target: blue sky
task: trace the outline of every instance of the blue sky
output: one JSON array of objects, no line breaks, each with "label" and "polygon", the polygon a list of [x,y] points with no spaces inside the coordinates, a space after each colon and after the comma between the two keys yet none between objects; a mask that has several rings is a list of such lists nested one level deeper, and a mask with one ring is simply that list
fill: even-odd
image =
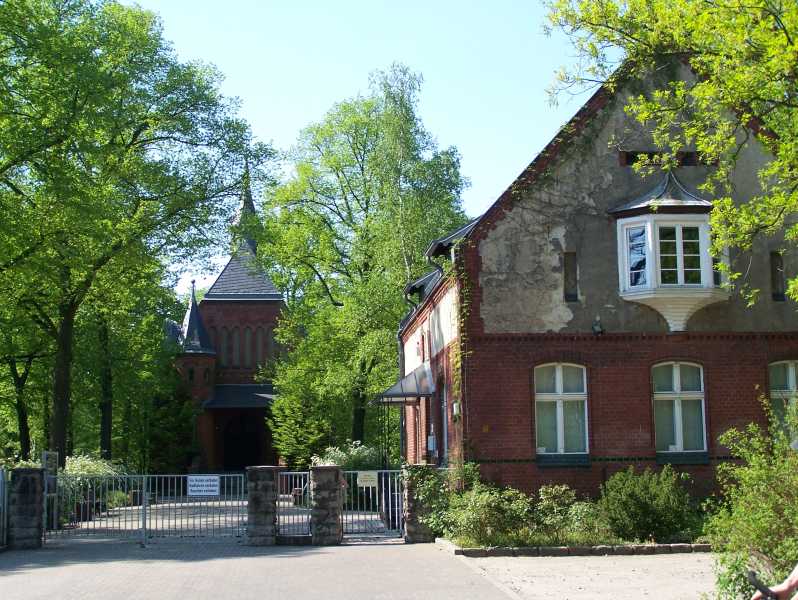
[{"label": "blue sky", "polygon": [[333,103],[367,90],[369,73],[400,61],[425,77],[419,110],[424,123],[442,147],[455,145],[461,153],[463,174],[471,180],[471,187],[463,193],[464,208],[471,217],[481,214],[519,174],[587,97],[563,97],[557,106],[551,106],[546,92],[558,68],[573,62],[573,51],[561,35],[544,36],[545,7],[533,0],[451,1],[367,1],[177,0],[140,0],[136,3],[161,15],[165,32],[181,59],[214,63],[225,76],[223,93],[240,98],[242,115],[250,122],[256,136],[283,150],[290,148],[303,127],[320,119]]}]

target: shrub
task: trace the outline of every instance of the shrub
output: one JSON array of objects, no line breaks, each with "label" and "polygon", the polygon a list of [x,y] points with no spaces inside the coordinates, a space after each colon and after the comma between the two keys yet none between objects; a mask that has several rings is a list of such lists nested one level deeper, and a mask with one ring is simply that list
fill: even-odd
[{"label": "shrub", "polygon": [[340,447],[331,446],[326,448],[321,455],[314,455],[311,459],[311,464],[315,466],[324,465],[336,465],[345,470],[360,470],[379,469],[382,465],[381,455],[378,448],[362,444],[358,441],[348,441],[346,444]]},{"label": "shrub", "polygon": [[766,582],[772,584],[782,580],[798,561],[798,453],[790,448],[791,436],[788,431],[798,431],[798,404],[787,415],[788,428],[780,420],[771,418],[770,432],[751,424],[744,431],[730,430],[721,436],[720,440],[740,462],[730,462],[718,466],[718,476],[723,498],[719,510],[709,518],[706,529],[713,547],[723,549],[718,558],[717,570],[717,589],[720,598],[750,597],[751,590],[744,580],[747,567],[759,571]]},{"label": "shrub", "polygon": [[659,542],[673,541],[684,537],[695,517],[690,497],[682,483],[690,478],[685,474],[678,474],[667,464],[660,472],[654,472],[647,468],[643,473],[636,473],[633,467],[615,474],[602,486],[599,506],[612,532],[617,536],[626,540],[653,540]]},{"label": "shrub", "polygon": [[569,510],[576,500],[576,495],[573,489],[566,485],[542,485],[538,491],[538,498],[534,512],[536,525],[539,531],[552,539],[555,543],[559,543],[565,538],[569,523]]},{"label": "shrub", "polygon": [[471,489],[452,497],[448,513],[448,524],[451,536],[457,539],[464,539],[479,545],[501,545],[509,541],[529,524],[531,513],[531,502],[529,497],[521,492],[512,488],[499,488],[483,485],[477,485]]}]

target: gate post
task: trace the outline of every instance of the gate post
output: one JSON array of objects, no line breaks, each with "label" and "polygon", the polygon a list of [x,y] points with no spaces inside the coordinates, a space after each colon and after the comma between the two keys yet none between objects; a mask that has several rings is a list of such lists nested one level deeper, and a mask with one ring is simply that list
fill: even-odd
[{"label": "gate post", "polygon": [[408,465],[403,469],[402,476],[404,480],[404,538],[406,543],[427,543],[434,542],[436,536],[421,520],[427,513],[429,509],[416,499],[413,474],[424,477],[425,471],[434,475],[434,467],[418,464],[420,465]]},{"label": "gate post", "polygon": [[22,468],[12,470],[8,496],[9,505],[8,538],[9,547],[13,549],[34,549],[42,547],[43,531],[44,485],[44,470],[40,468]]},{"label": "gate post", "polygon": [[247,545],[254,546],[270,546],[276,544],[277,529],[276,512],[277,506],[279,467],[273,466],[253,466],[247,468],[248,503],[247,508],[248,521],[247,526]]},{"label": "gate post", "polygon": [[341,469],[337,466],[313,466],[310,470],[311,533],[313,545],[336,545],[341,543],[343,536],[343,527],[344,481]]}]

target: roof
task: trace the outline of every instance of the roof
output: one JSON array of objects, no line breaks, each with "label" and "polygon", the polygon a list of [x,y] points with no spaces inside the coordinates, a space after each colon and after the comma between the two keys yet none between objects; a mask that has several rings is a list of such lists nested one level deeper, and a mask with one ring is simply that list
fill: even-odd
[{"label": "roof", "polygon": [[192,287],[191,296],[188,309],[185,315],[181,332],[181,341],[184,352],[189,353],[215,354],[211,340],[202,320],[197,304],[194,285],[192,280]]},{"label": "roof", "polygon": [[424,363],[402,378],[380,395],[381,403],[393,403],[398,401],[401,403],[410,397],[410,399],[433,396],[436,390],[429,363]]},{"label": "roof", "polygon": [[476,218],[455,231],[441,238],[432,241],[426,252],[426,256],[431,257],[441,256],[448,254],[452,246],[468,235],[478,222],[480,218]]},{"label": "roof", "polygon": [[246,233],[246,229],[253,217],[257,220],[257,213],[255,208],[251,190],[249,167],[247,163],[242,178],[239,210],[234,223],[237,226],[243,226],[245,231],[243,239],[249,246],[253,253],[257,253],[257,244],[256,240]]},{"label": "roof", "polygon": [[219,384],[214,386],[212,396],[203,403],[203,408],[210,409],[239,408],[261,408],[266,407],[276,398],[272,383],[263,384]]},{"label": "roof", "polygon": [[428,297],[437,286],[438,282],[444,277],[440,269],[434,269],[406,286],[404,292],[407,294],[419,293],[421,302],[427,297]]},{"label": "roof", "polygon": [[253,251],[248,243],[242,243],[234,253],[221,273],[204,297],[203,301],[226,300],[282,300],[282,295],[264,271],[257,265]]},{"label": "roof", "polygon": [[682,213],[686,210],[704,212],[710,212],[713,206],[711,201],[700,198],[697,194],[687,189],[670,170],[655,187],[644,194],[633,200],[612,208],[608,212],[615,215],[655,211],[670,212],[677,210]]}]

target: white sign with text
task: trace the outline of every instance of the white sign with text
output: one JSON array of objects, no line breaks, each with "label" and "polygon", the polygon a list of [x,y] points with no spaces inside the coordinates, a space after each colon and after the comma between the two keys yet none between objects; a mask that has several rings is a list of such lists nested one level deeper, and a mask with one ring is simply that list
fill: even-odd
[{"label": "white sign with text", "polygon": [[188,496],[218,496],[220,493],[220,475],[188,475]]},{"label": "white sign with text", "polygon": [[358,471],[357,482],[358,487],[378,487],[378,475],[377,471]]}]

